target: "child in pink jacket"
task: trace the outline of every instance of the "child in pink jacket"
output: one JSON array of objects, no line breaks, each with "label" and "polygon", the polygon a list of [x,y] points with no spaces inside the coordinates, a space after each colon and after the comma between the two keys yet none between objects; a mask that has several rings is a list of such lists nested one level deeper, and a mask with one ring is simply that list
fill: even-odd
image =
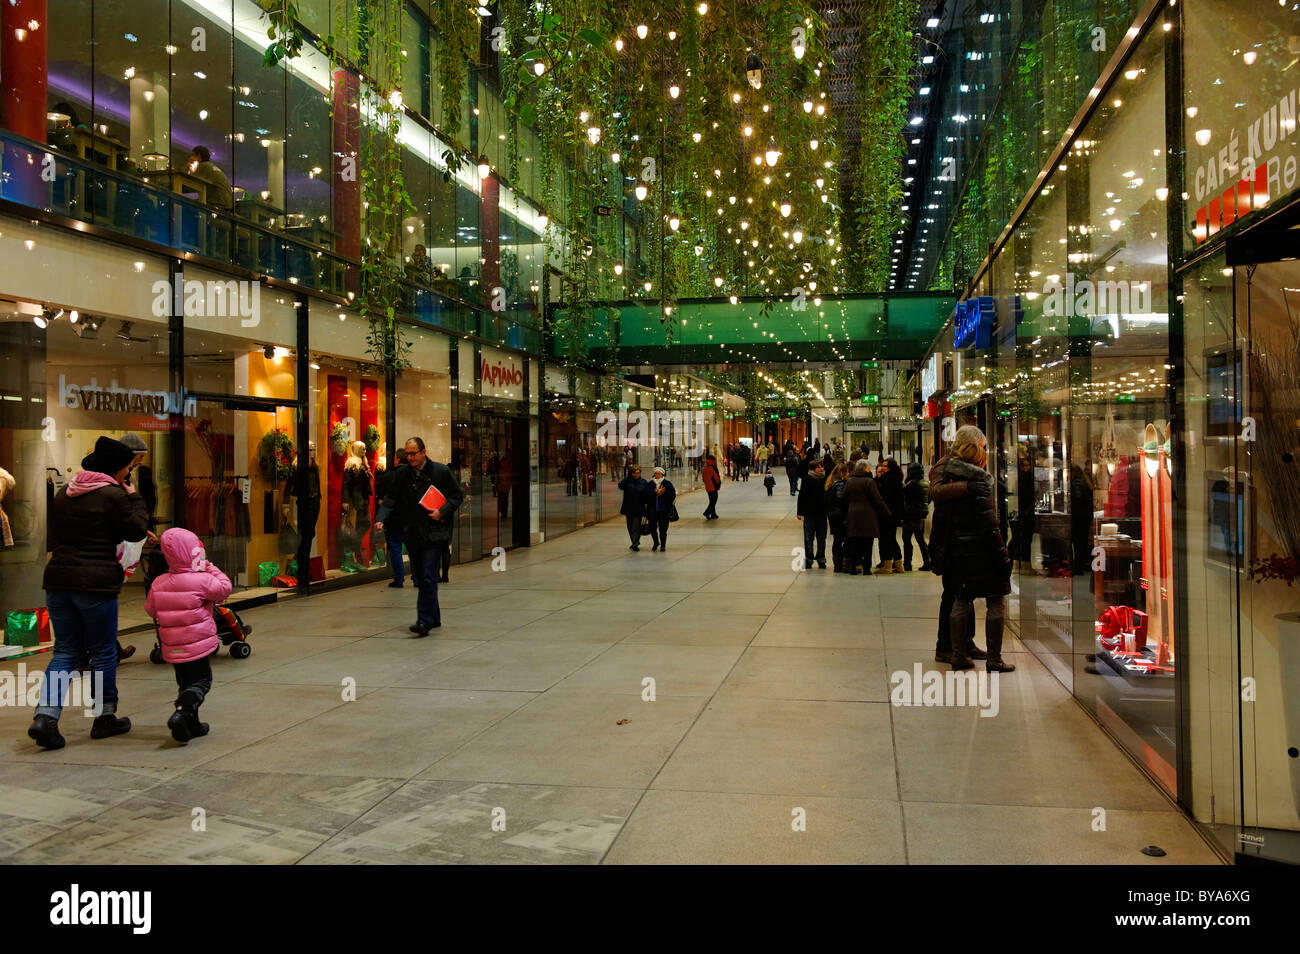
[{"label": "child in pink jacket", "polygon": [[163,659],[173,664],[180,692],[175,703],[176,710],[167,722],[174,739],[183,743],[208,733],[209,725],[198,720],[198,709],[212,686],[210,656],[221,647],[212,607],[228,597],[232,588],[230,580],[214,565],[207,561],[203,546],[195,534],[183,528],[170,528],[161,536],[161,548],[170,570],[154,579],[145,603],[146,612],[157,621]]}]

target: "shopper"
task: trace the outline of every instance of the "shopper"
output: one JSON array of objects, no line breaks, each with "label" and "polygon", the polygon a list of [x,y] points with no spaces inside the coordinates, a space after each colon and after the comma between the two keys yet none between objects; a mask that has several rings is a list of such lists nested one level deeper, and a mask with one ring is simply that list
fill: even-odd
[{"label": "shopper", "polygon": [[992,477],[984,469],[987,462],[986,441],[982,432],[972,427],[963,440],[960,435],[945,469],[946,482],[965,481],[967,491],[955,499],[936,503],[934,537],[944,541],[942,562],[955,587],[955,598],[950,622],[951,644],[951,665],[954,670],[971,669],[974,665],[966,651],[965,640],[968,619],[974,619],[974,599],[985,598],[987,607],[986,622],[987,672],[1012,672],[1016,666],[1003,661],[1001,654],[1005,616],[1005,598],[1010,592],[1011,561],[998,525]]},{"label": "shopper", "polygon": [[[951,615],[957,592],[957,584],[954,576],[949,572],[942,557],[945,541],[936,531],[938,520],[932,526],[929,540],[931,571],[941,575],[943,587],[940,603],[936,637],[935,661],[947,664],[952,661],[951,640]],[[969,486],[965,480],[948,481],[947,474],[951,456],[944,456],[934,464],[929,473],[929,496],[936,509],[942,504],[952,503],[967,495]],[[975,621],[973,615],[967,620],[965,633],[966,657],[975,660],[987,659],[987,654],[975,644]],[[955,441],[976,440],[982,432],[974,426],[965,426],[957,431]]]},{"label": "shopper", "polygon": [[924,572],[930,570],[930,559],[925,538],[925,525],[929,510],[928,484],[924,478],[924,470],[920,464],[914,463],[909,465],[907,479],[903,486],[903,514],[902,529],[904,552],[904,569],[910,572],[913,568],[913,538],[915,538],[922,560],[920,570]]},{"label": "shopper", "polygon": [[755,465],[757,470],[761,473],[766,473],[768,460],[771,453],[771,449],[769,445],[765,443],[759,443],[755,451]]},{"label": "shopper", "polygon": [[44,749],[58,749],[66,745],[58,725],[70,679],[88,654],[95,679],[102,679],[95,707],[103,706],[91,727],[91,737],[98,740],[130,731],[130,719],[118,718],[117,656],[118,598],[124,575],[117,553],[118,543],[143,541],[149,532],[147,507],[142,497],[125,481],[135,454],[130,448],[107,436],[98,437],[93,452],[82,460],[82,470],[54,497],[49,522],[50,558],[44,570],[43,584],[55,642],[41,687],[40,698],[28,735]]},{"label": "shopper", "polygon": [[825,499],[825,471],[822,458],[812,457],[802,475],[802,485],[798,494],[796,511],[798,519],[803,522],[805,569],[811,569],[814,559],[820,568],[826,568],[825,549],[827,526]]},{"label": "shopper", "polygon": [[[405,576],[403,557],[402,525],[400,515],[392,514],[381,531],[385,536],[393,580],[387,585],[391,588],[403,588]],[[388,496],[393,487],[393,481],[400,467],[407,463],[405,448],[395,451],[395,466],[384,470],[376,479],[376,497],[381,501]]]},{"label": "shopper", "polygon": [[652,539],[654,543],[652,551],[666,551],[666,539],[668,527],[675,509],[674,501],[676,494],[673,484],[667,479],[665,470],[661,467],[655,467],[646,498]]},{"label": "shopper", "polygon": [[[1034,464],[1027,447],[1021,446],[1018,451],[1017,458],[1015,519],[1011,521],[1011,537],[1009,548],[1015,570],[1022,572],[1032,572],[1032,541],[1035,529],[1036,479]],[[1091,509],[1088,516],[1091,521]]]},{"label": "shopper", "polygon": [[847,503],[846,488],[849,471],[846,463],[842,462],[835,465],[825,480],[825,507],[828,526],[832,539],[832,559],[833,573],[846,573],[844,545],[846,536]]},{"label": "shopper", "polygon": [[766,490],[767,496],[772,496],[776,481],[774,476],[771,471],[770,466],[766,466],[764,475],[763,484]]},{"label": "shopper", "polygon": [[721,483],[721,476],[719,472],[716,459],[711,455],[706,458],[701,477],[708,499],[708,505],[702,515],[707,519],[717,519],[716,507]]},{"label": "shopper", "polygon": [[787,442],[784,457],[784,464],[790,488],[790,494],[793,496],[797,495],[799,487],[801,459],[792,442]]},{"label": "shopper", "polygon": [[160,544],[170,570],[155,579],[145,603],[145,612],[157,622],[163,661],[172,664],[179,689],[174,711],[167,724],[173,738],[182,743],[209,734],[209,725],[200,721],[198,710],[212,687],[211,657],[221,648],[213,607],[227,598],[232,590],[231,582],[221,570],[207,560],[203,545],[195,534],[183,528],[170,528],[163,533]]},{"label": "shopper", "polygon": [[845,522],[846,548],[846,563],[850,575],[871,575],[871,560],[873,540],[879,533],[880,521],[891,516],[870,473],[870,466],[865,459],[860,459],[854,466],[853,475],[846,481],[845,496],[847,505]]},{"label": "shopper", "polygon": [[233,195],[227,175],[211,160],[210,150],[205,145],[196,145],[189,154],[187,165],[190,175],[206,183],[206,198],[207,204],[226,210],[233,210]]},{"label": "shopper", "polygon": [[[422,438],[413,437],[404,444],[408,463],[396,468],[391,489],[382,502],[375,526],[383,530],[390,514],[397,513],[402,524],[402,533],[410,559],[412,576],[418,590],[416,622],[409,629],[421,638],[442,624],[437,596],[440,564],[451,539],[453,518],[463,499],[462,489],[447,466],[428,459]],[[443,498],[440,505],[434,501],[439,494]]]},{"label": "shopper", "polygon": [[625,516],[627,530],[631,544],[629,549],[635,552],[639,551],[640,529],[642,520],[646,515],[650,483],[641,477],[641,467],[633,465],[617,486],[624,493],[619,513]]},{"label": "shopper", "polygon": [[903,487],[904,481],[900,466],[895,459],[889,458],[881,462],[877,470],[877,485],[881,496],[893,517],[881,521],[880,550],[881,562],[877,568],[882,573],[903,572],[904,565],[897,537],[897,532],[904,510]]}]

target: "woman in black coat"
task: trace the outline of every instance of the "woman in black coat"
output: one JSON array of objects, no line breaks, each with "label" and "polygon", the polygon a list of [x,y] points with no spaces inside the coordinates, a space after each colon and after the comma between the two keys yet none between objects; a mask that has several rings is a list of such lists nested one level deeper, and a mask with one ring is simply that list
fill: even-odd
[{"label": "woman in black coat", "polygon": [[877,568],[883,572],[903,572],[902,552],[897,539],[897,530],[905,508],[903,489],[904,482],[901,468],[895,459],[889,458],[881,463],[882,472],[877,478],[877,485],[882,498],[891,515],[889,519],[882,520],[880,530],[880,548],[881,562]]},{"label": "woman in black coat", "polygon": [[616,485],[623,493],[620,513],[625,516],[628,535],[631,541],[630,550],[639,552],[640,526],[642,518],[646,515],[648,498],[651,484],[642,478],[640,466],[632,466],[625,477]]},{"label": "woman in black coat", "polygon": [[673,502],[676,494],[673,484],[667,479],[665,470],[661,467],[656,467],[653,472],[653,478],[647,485],[645,500],[646,510],[650,520],[651,535],[654,542],[653,551],[666,550],[666,537],[671,515],[675,510]]},{"label": "woman in black coat", "polygon": [[984,597],[987,606],[986,627],[987,654],[986,669],[990,672],[1012,672],[1016,666],[1004,662],[1001,655],[1005,617],[1005,596],[1010,593],[1011,561],[999,528],[992,477],[983,469],[987,461],[987,451],[981,442],[970,440],[957,444],[945,470],[944,481],[966,481],[968,491],[965,495],[949,500],[937,494],[931,545],[933,550],[941,548],[945,578],[951,577],[957,588],[949,629],[952,646],[952,670],[971,669],[974,665],[967,653],[967,625],[974,612],[973,600]]}]

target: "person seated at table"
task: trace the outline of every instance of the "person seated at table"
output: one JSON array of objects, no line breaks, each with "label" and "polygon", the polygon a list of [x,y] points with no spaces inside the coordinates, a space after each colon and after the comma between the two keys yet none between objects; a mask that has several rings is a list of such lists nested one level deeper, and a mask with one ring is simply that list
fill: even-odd
[{"label": "person seated at table", "polygon": [[228,210],[233,209],[233,197],[231,187],[226,175],[211,159],[210,151],[206,146],[197,145],[192,149],[187,162],[187,168],[191,176],[208,184],[207,193],[207,204]]},{"label": "person seated at table", "polygon": [[433,267],[429,259],[424,245],[416,244],[411,260],[406,267],[406,272],[408,279],[427,286],[431,283],[434,277]]},{"label": "person seated at table", "polygon": [[50,111],[54,115],[65,117],[56,120],[48,135],[49,144],[57,148],[68,151],[75,151],[75,145],[72,134],[73,130],[86,128],[79,118],[73,106],[66,102],[60,102]]}]

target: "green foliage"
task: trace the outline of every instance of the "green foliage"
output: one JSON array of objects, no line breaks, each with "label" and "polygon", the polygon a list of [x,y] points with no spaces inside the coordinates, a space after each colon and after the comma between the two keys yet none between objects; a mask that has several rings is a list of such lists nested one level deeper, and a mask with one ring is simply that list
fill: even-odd
[{"label": "green foliage", "polygon": [[301,51],[303,37],[296,23],[298,14],[296,4],[289,0],[258,0],[263,10],[262,18],[268,21],[267,37],[272,41],[265,52],[263,62],[265,66],[274,67],[283,59],[296,57]]}]

